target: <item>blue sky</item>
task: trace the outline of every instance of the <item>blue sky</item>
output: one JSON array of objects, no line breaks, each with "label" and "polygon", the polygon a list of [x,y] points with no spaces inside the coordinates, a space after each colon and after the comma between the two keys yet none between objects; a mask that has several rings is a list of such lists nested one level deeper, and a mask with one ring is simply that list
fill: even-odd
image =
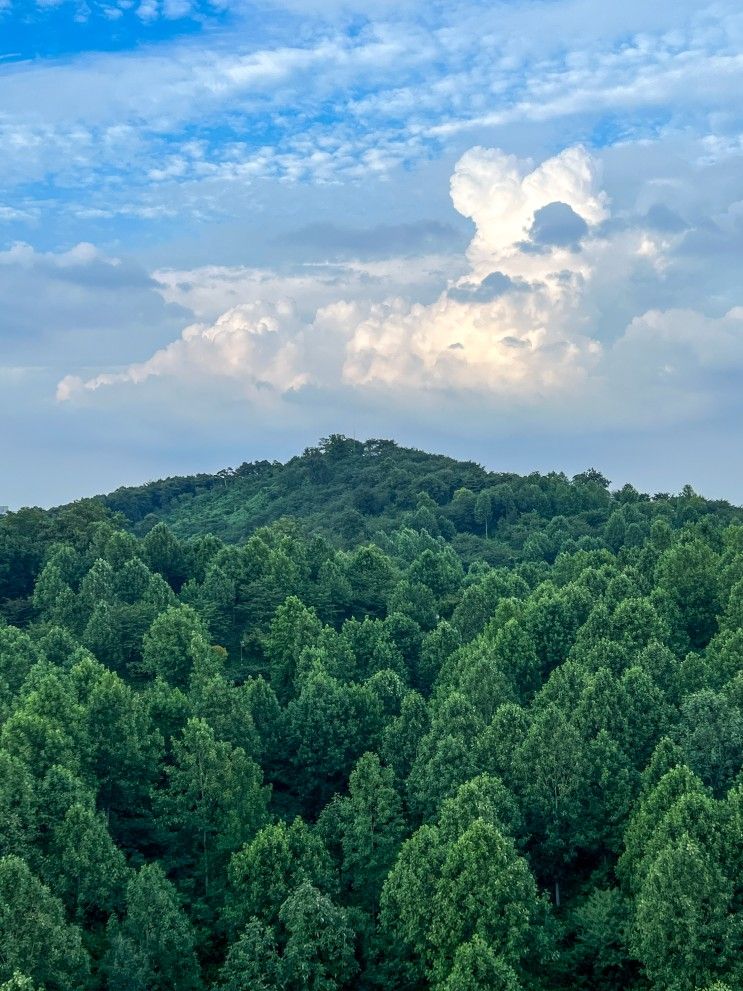
[{"label": "blue sky", "polygon": [[0,503],[45,505],[170,473],[212,469],[258,457],[287,457],[328,432],[382,436],[516,471],[601,467],[613,480],[671,491],[689,481],[703,492],[743,502],[743,469],[737,445],[743,404],[743,103],[743,14],[738,3],[541,0],[498,2],[163,0],[0,0],[0,377],[3,419]]}]

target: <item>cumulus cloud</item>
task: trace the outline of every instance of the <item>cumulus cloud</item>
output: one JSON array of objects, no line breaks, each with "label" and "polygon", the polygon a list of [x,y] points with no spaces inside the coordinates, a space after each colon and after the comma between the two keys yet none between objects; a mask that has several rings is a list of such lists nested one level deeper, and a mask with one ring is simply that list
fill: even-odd
[{"label": "cumulus cloud", "polygon": [[477,389],[485,394],[510,395],[536,399],[554,391],[572,392],[600,358],[601,344],[581,329],[579,306],[584,286],[591,273],[590,260],[576,255],[573,239],[541,237],[539,255],[524,249],[524,241],[531,245],[542,212],[558,201],[581,223],[581,236],[607,218],[607,199],[599,187],[597,165],[583,147],[570,148],[534,167],[496,149],[473,148],[457,162],[450,184],[454,207],[473,220],[477,229],[467,252],[472,271],[429,307],[397,300],[378,308],[354,331],[348,345],[344,376],[358,385],[381,383],[395,387]]},{"label": "cumulus cloud", "polygon": [[451,287],[448,291],[449,298],[461,303],[476,302],[491,302],[510,291],[519,289],[528,290],[530,285],[522,281],[517,281],[499,271],[493,271],[478,283],[466,278],[460,281],[458,285]]},{"label": "cumulus cloud", "polygon": [[152,275],[163,298],[168,302],[186,307],[202,320],[214,319],[226,310],[244,301],[258,299],[272,304],[289,299],[300,313],[309,321],[317,310],[345,296],[358,301],[380,301],[392,294],[400,293],[419,297],[437,295],[457,267],[467,267],[451,255],[420,255],[412,258],[396,256],[373,260],[365,259],[348,259],[342,262],[309,263],[281,271],[257,267],[208,265],[193,269],[158,269]]},{"label": "cumulus cloud", "polygon": [[345,328],[359,320],[359,310],[354,304],[338,302],[318,310],[311,323],[302,322],[292,301],[283,300],[276,303],[252,302],[233,307],[211,324],[192,324],[185,328],[180,338],[159,350],[148,360],[130,365],[122,371],[103,373],[85,381],[76,376],[66,376],[57,386],[57,400],[66,401],[81,391],[93,392],[103,387],[127,383],[137,385],[151,378],[166,377],[198,383],[211,380],[228,380],[235,384],[242,395],[256,401],[270,403],[279,395],[311,385],[324,386],[330,381],[339,381],[340,361]]},{"label": "cumulus cloud", "polygon": [[686,389],[700,372],[733,375],[743,370],[743,307],[739,305],[716,319],[692,310],[673,309],[664,311],[651,310],[633,319],[623,336],[618,340],[613,349],[616,359],[624,364],[630,373],[642,377],[663,377],[680,382]]},{"label": "cumulus cloud", "polygon": [[588,225],[584,219],[571,208],[568,204],[556,201],[538,209],[534,215],[534,220],[529,231],[529,239],[526,243],[536,249],[544,247],[562,247],[569,248],[574,251],[579,249],[580,240],[588,233]]},{"label": "cumulus cloud", "polygon": [[[70,375],[60,381],[56,397],[65,403],[117,386],[139,387],[146,382],[169,379],[192,391],[215,390],[215,400],[228,394],[264,408],[306,394],[354,394],[356,402],[395,405],[438,394],[443,402],[478,400],[485,407],[515,408],[578,422],[590,412],[592,424],[638,423],[649,414],[666,423],[710,411],[730,387],[731,370],[743,370],[743,306],[710,317],[692,308],[639,310],[620,329],[607,324],[599,304],[610,285],[631,297],[636,279],[667,280],[687,234],[687,224],[662,203],[619,223],[612,220],[597,161],[578,145],[535,165],[493,149],[473,148],[460,158],[451,177],[452,202],[476,226],[464,261],[442,256],[414,262],[402,259],[356,262],[285,275],[267,270],[215,267],[194,271],[162,271],[154,274],[159,294],[203,317],[145,360],[89,377]],[[427,302],[420,295],[435,271],[442,280],[448,266],[449,278]],[[62,266],[95,250],[83,245],[55,265]]]},{"label": "cumulus cloud", "polygon": [[[123,371],[105,372],[84,381],[70,376],[59,384],[58,399],[69,400],[77,393],[165,376],[194,381],[228,380],[252,398],[265,391],[279,394],[311,386],[331,390],[341,383],[358,388],[477,390],[486,395],[511,396],[535,400],[553,393],[573,394],[600,361],[603,347],[582,325],[580,302],[592,265],[589,251],[579,253],[559,235],[541,236],[541,255],[522,250],[524,240],[540,233],[540,211],[558,202],[582,220],[581,236],[595,229],[607,215],[607,199],[598,186],[598,168],[583,148],[571,148],[535,167],[497,151],[475,148],[458,161],[450,186],[455,207],[475,221],[475,234],[467,252],[471,270],[426,305],[401,295],[381,301],[370,298],[334,303],[325,300],[308,314],[306,295],[329,290],[306,277],[270,278],[264,273],[213,269],[200,277],[198,291],[181,273],[161,273],[158,277],[164,297],[208,310],[210,297],[232,279],[234,292],[254,292],[259,298],[233,306],[211,323],[191,324],[176,341]],[[304,300],[303,308],[275,292],[290,285]],[[389,262],[378,264],[385,275],[395,269]]]},{"label": "cumulus cloud", "polygon": [[515,157],[496,149],[473,148],[462,156],[455,167],[450,186],[453,204],[458,211],[475,222],[476,232],[467,253],[475,273],[484,275],[496,268],[509,275],[523,275],[526,266],[530,272],[543,276],[555,263],[534,259],[527,265],[521,247],[542,211],[559,202],[587,226],[594,226],[608,217],[607,196],[599,188],[598,163],[580,146],[569,148],[531,169]]}]

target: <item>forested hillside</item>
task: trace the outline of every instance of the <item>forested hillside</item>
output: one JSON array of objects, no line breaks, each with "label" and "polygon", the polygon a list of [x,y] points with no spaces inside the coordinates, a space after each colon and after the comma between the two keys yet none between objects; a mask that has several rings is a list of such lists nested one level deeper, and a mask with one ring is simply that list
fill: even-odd
[{"label": "forested hillside", "polygon": [[743,510],[684,491],[676,496],[616,489],[595,469],[574,477],[505,474],[381,442],[332,437],[284,465],[263,462],[220,473],[156,482],[52,510],[25,509],[0,519],[0,989],[66,991],[387,991],[735,991],[743,980]]}]

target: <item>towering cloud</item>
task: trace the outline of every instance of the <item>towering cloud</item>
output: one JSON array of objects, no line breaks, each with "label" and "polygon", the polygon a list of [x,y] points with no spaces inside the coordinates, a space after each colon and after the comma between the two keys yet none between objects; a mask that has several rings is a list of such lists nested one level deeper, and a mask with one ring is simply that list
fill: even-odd
[{"label": "towering cloud", "polygon": [[[212,321],[189,324],[178,338],[143,361],[84,380],[70,375],[58,383],[58,400],[67,401],[102,388],[166,377],[200,390],[214,389],[216,402],[227,394],[264,406],[310,389],[316,394],[356,393],[361,403],[408,404],[417,394],[479,395],[482,404],[506,403],[585,419],[586,410],[607,423],[631,421],[655,408],[665,421],[702,408],[722,361],[738,360],[741,338],[739,309],[715,319],[689,309],[665,312],[656,308],[631,311],[627,328],[608,328],[602,305],[608,287],[631,300],[634,280],[655,278],[660,285],[686,231],[657,223],[649,212],[632,220],[612,220],[597,161],[583,147],[571,147],[535,166],[498,150],[475,147],[458,159],[451,180],[451,197],[455,208],[476,226],[464,259],[448,259],[451,274],[431,303],[414,298],[415,282],[395,277],[398,294],[385,299],[363,292],[372,271],[346,261],[332,273],[292,280],[266,274],[229,272],[230,292],[239,287],[249,296]],[[201,299],[219,296],[214,270],[207,271],[203,293],[198,286],[199,275],[158,276],[164,297]],[[298,291],[296,299],[281,295],[281,288]],[[394,272],[394,259],[378,271]]]}]

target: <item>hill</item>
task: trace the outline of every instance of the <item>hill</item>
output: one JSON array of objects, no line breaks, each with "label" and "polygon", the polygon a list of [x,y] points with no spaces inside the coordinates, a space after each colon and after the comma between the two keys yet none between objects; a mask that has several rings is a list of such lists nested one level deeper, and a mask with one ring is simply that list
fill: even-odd
[{"label": "hill", "polygon": [[647,537],[652,520],[662,516],[673,528],[712,515],[719,523],[741,519],[741,510],[724,501],[703,499],[687,486],[680,495],[639,493],[630,483],[612,493],[609,480],[592,468],[570,479],[562,473],[520,475],[486,471],[481,465],[399,446],[393,441],[374,439],[362,442],[334,434],[285,464],[265,461],[244,464],[209,475],[176,477],[118,490],[97,500],[111,512],[122,515],[135,534],[143,535],[162,521],[181,539],[208,533],[234,544],[259,528],[286,517],[299,521],[305,534],[320,534],[337,546],[349,548],[402,527],[422,529],[451,543],[467,563],[479,557],[491,563],[511,563],[521,559],[553,561],[561,548],[637,545]]},{"label": "hill", "polygon": [[644,495],[628,485],[614,490],[600,472],[517,476],[375,440],[362,443],[335,435],[284,465],[264,462],[210,475],[166,479],[50,510],[25,509],[0,520],[0,989],[196,991],[352,991],[620,991],[728,991],[741,986],[743,766],[743,511],[693,493]]}]

